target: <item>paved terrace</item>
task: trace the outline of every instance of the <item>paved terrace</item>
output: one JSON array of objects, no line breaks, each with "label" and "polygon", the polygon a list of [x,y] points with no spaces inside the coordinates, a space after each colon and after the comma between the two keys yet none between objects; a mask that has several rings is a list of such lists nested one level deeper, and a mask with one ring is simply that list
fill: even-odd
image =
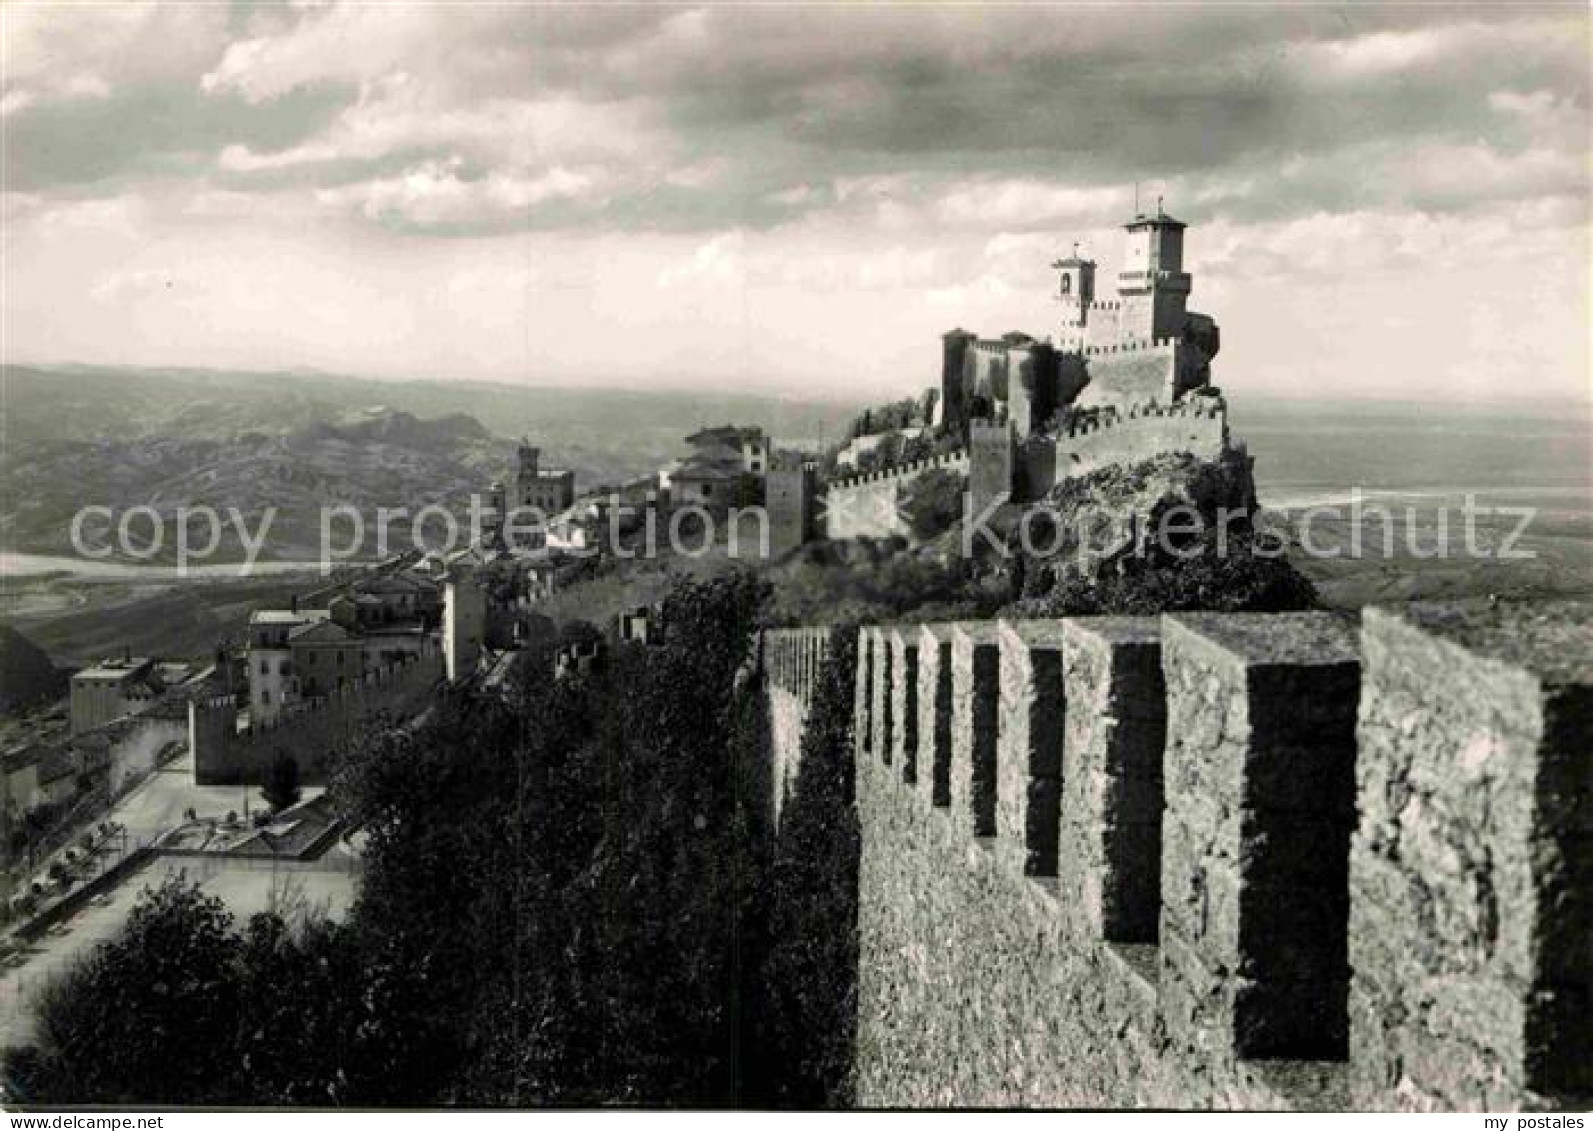
[{"label": "paved terrace", "polygon": [[[154,857],[107,890],[94,896],[38,937],[0,961],[0,1048],[26,1040],[31,1033],[33,1000],[47,982],[117,932],[142,892],[181,872],[221,898],[240,921],[260,911],[273,910],[288,914],[307,909],[340,917],[352,903],[357,888],[358,858],[338,843],[316,861],[242,857],[217,853]],[[198,786],[193,783],[192,754],[183,754],[157,771],[120,801],[105,816],[126,828],[126,838],[115,838],[97,858],[96,875],[185,822],[190,808],[201,819],[222,819],[230,812],[254,811],[262,806],[257,789],[237,786]],[[305,787],[304,801],[321,795],[322,789]]]}]

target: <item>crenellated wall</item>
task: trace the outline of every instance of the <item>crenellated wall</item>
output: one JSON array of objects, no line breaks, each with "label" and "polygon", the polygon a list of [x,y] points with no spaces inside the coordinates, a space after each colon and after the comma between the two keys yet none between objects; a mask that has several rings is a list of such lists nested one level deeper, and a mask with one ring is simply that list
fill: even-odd
[{"label": "crenellated wall", "polygon": [[[856,802],[860,824],[857,1098],[862,1105],[1483,1109],[1586,1107],[1593,1081],[1593,637],[1593,604],[1557,602],[1526,605],[1451,604],[1368,610],[1360,623],[1339,614],[1192,614],[861,628],[857,647]],[[793,678],[770,676],[778,744],[800,748],[800,723],[774,703]],[[790,632],[807,687],[823,649]]]},{"label": "crenellated wall", "polygon": [[863,537],[885,537],[907,534],[907,528],[899,512],[901,489],[931,470],[942,469],[962,473],[968,472],[969,460],[966,452],[958,451],[910,462],[899,466],[836,480],[829,485],[824,504],[824,537],[834,540]]},{"label": "crenellated wall", "polygon": [[1173,452],[1187,452],[1207,461],[1219,460],[1230,444],[1225,405],[1219,398],[1193,398],[1170,405],[1137,405],[1099,420],[1075,423],[1066,435],[1031,438],[1019,451],[1024,493],[1030,498],[1040,498],[1063,479],[1083,476],[1107,466],[1131,464]]}]

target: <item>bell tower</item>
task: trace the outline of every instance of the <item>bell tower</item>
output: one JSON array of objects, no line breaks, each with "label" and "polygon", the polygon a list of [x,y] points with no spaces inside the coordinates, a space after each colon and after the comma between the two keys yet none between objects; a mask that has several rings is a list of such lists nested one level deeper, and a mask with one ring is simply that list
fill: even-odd
[{"label": "bell tower", "polygon": [[1128,235],[1124,268],[1119,277],[1118,290],[1123,302],[1122,335],[1132,341],[1180,336],[1185,326],[1187,299],[1192,287],[1191,276],[1182,270],[1184,224],[1164,213],[1159,197],[1155,214],[1139,214],[1125,227]]},{"label": "bell tower", "polygon": [[1095,295],[1095,261],[1080,257],[1076,242],[1072,254],[1065,258],[1059,258],[1050,265],[1059,272],[1058,289],[1055,297],[1061,306],[1061,324],[1059,339],[1064,348],[1075,348],[1082,345],[1090,307]]}]

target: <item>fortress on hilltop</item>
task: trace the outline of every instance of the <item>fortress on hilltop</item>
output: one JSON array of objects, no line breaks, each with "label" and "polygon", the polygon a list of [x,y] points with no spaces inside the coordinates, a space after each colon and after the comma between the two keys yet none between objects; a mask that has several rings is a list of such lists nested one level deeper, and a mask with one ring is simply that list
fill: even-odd
[{"label": "fortress on hilltop", "polygon": [[949,457],[851,475],[829,483],[825,535],[832,538],[901,534],[898,492],[935,465],[966,468],[975,513],[1003,502],[1029,503],[1045,496],[1058,482],[1108,466],[1180,451],[1213,461],[1232,450],[1224,399],[1212,382],[1211,365],[1220,348],[1220,332],[1213,318],[1187,308],[1194,282],[1184,266],[1184,223],[1164,213],[1159,200],[1154,213],[1136,215],[1126,226],[1125,258],[1112,298],[1097,298],[1097,263],[1076,253],[1055,261],[1059,318],[1055,333],[1042,339],[1017,330],[990,339],[959,327],[943,335],[941,376],[929,422],[932,430],[959,442]]},{"label": "fortress on hilltop", "polygon": [[1122,413],[1147,405],[1171,405],[1191,394],[1213,395],[1210,366],[1220,347],[1220,333],[1211,317],[1187,310],[1193,277],[1183,269],[1183,223],[1165,214],[1158,205],[1155,215],[1138,215],[1128,224],[1124,270],[1118,275],[1115,299],[1096,299],[1096,263],[1075,253],[1051,264],[1058,273],[1057,299],[1061,315],[1056,337],[1042,340],[1016,330],[990,340],[960,328],[945,334],[940,392],[935,422],[965,429],[974,423],[1006,423],[1019,439],[1049,430],[1059,410],[1108,409]]}]

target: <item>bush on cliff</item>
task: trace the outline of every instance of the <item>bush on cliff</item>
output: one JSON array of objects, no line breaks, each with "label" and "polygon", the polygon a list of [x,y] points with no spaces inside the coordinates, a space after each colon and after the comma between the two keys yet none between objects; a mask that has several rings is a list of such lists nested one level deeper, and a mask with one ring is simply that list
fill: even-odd
[{"label": "bush on cliff", "polygon": [[925,609],[936,609],[935,619],[969,619],[991,615],[1006,597],[1005,591],[988,590],[970,578],[967,564],[958,555],[929,548],[909,550],[903,540],[858,540],[818,545],[772,573],[777,582],[769,616],[772,623],[813,625],[887,621],[921,614]]},{"label": "bush on cliff", "polygon": [[935,468],[919,476],[904,488],[901,506],[913,535],[921,541],[928,541],[951,529],[963,517],[966,477],[943,468]]},{"label": "bush on cliff", "polygon": [[1153,555],[1124,561],[1119,568],[1091,571],[1072,565],[1050,572],[1041,571],[1031,592],[1011,606],[1012,614],[1024,617],[1051,617],[1106,614],[1144,615],[1193,610],[1230,611],[1286,611],[1310,608],[1316,604],[1315,588],[1284,559],[1272,557],[1270,547],[1257,547],[1252,537],[1232,537],[1220,553],[1212,536],[1184,549],[1188,557]]},{"label": "bush on cliff", "polygon": [[1238,452],[1216,461],[1205,461],[1186,453],[1174,453],[1129,465],[1117,465],[1059,483],[1048,498],[1022,517],[1028,538],[1015,528],[1007,540],[1008,577],[1013,593],[1011,615],[1038,617],[1110,613],[1147,614],[1181,610],[1280,611],[1312,607],[1317,602],[1313,585],[1288,562],[1282,541],[1255,528],[1256,500],[1248,459]]}]

